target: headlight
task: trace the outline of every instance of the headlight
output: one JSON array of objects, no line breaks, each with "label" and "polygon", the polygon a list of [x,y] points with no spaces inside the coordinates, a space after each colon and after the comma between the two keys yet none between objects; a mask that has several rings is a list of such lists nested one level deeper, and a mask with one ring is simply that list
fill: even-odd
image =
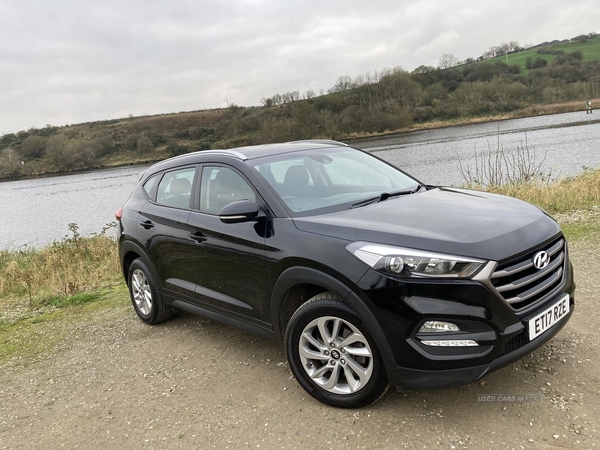
[{"label": "headlight", "polygon": [[448,255],[380,244],[375,244],[364,242],[355,242],[345,246],[347,250],[356,257],[374,269],[388,274],[392,276],[403,277],[453,277],[468,278],[476,274],[487,261],[465,257]]}]

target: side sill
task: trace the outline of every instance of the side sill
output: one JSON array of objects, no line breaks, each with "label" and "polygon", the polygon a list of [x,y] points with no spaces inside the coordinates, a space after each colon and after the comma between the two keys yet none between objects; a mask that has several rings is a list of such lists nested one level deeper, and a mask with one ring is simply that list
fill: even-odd
[{"label": "side sill", "polygon": [[279,345],[283,345],[281,337],[272,331],[228,316],[223,315],[208,309],[177,299],[172,302],[172,307],[185,311],[192,314],[205,317],[220,323],[234,327],[277,343]]}]

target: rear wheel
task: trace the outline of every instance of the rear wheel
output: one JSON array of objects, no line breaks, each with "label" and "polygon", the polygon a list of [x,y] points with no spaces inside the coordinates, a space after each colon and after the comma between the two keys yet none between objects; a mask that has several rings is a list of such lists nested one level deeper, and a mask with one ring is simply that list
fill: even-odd
[{"label": "rear wheel", "polygon": [[388,382],[380,355],[368,330],[354,311],[337,297],[328,292],[312,298],[298,309],[291,318],[286,331],[285,343],[290,367],[299,383],[310,395],[329,405],[349,408],[365,406],[378,400],[388,390]]},{"label": "rear wheel", "polygon": [[153,277],[145,264],[137,258],[130,266],[128,274],[128,283],[131,300],[135,310],[140,319],[146,323],[151,324],[156,324],[170,319],[172,315],[172,308],[162,302],[162,296],[159,292],[158,287]]}]

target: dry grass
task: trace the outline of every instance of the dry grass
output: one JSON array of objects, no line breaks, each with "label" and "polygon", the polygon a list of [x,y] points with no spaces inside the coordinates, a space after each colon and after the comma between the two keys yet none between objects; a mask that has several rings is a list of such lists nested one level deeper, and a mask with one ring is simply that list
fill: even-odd
[{"label": "dry grass", "polygon": [[27,302],[30,309],[48,305],[60,306],[65,300],[77,294],[88,292],[112,285],[120,280],[118,254],[116,242],[105,235],[106,229],[98,235],[84,238],[77,233],[77,226],[73,224],[70,227],[74,237],[66,238],[42,249],[34,249],[30,248],[16,252],[0,251],[0,309],[17,299]]},{"label": "dry grass", "polygon": [[[511,113],[511,118],[520,118],[544,115],[566,113],[572,112],[585,111],[585,101],[574,101],[558,104],[542,104],[532,105]],[[600,99],[591,99],[594,109],[600,105]]]},{"label": "dry grass", "polygon": [[524,183],[512,185],[495,186],[488,188],[489,191],[522,199],[536,205],[552,214],[591,209],[600,207],[600,169],[588,170],[576,177],[560,179],[549,184],[534,180]]}]

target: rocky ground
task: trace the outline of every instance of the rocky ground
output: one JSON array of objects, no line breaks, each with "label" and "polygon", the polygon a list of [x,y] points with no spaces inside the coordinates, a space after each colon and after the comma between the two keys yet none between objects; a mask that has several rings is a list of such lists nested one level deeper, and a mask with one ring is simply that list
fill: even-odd
[{"label": "rocky ground", "polygon": [[[600,447],[599,319],[598,308],[600,245],[578,241],[570,247],[576,271],[576,308],[570,323],[549,343],[522,360],[467,386],[437,391],[391,389],[377,404],[358,410],[341,410],[322,405],[303,392],[291,375],[282,349],[271,343],[223,325],[192,316],[181,316],[154,328],[138,321],[122,289],[120,307],[99,310],[76,321],[66,321],[63,342],[41,356],[11,358],[0,365],[0,448],[44,449],[49,448],[220,448],[345,448],[510,449],[551,448],[588,449]],[[477,402],[479,394],[542,394],[539,402]]]}]

